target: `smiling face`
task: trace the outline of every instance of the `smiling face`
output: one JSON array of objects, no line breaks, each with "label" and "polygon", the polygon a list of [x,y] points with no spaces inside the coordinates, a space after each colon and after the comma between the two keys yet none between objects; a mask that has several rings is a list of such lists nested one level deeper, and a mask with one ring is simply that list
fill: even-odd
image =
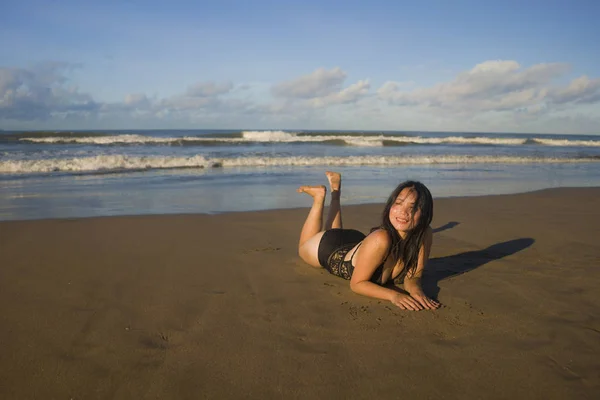
[{"label": "smiling face", "polygon": [[417,225],[421,214],[421,210],[415,210],[416,205],[417,195],[414,189],[409,187],[403,189],[397,197],[394,203],[390,209],[389,216],[390,221],[393,227],[397,230],[401,237],[405,237],[407,233]]}]

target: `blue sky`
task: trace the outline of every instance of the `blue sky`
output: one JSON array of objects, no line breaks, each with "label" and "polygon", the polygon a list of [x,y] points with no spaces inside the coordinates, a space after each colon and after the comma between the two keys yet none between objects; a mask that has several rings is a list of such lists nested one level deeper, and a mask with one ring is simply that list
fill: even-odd
[{"label": "blue sky", "polygon": [[140,1],[2,0],[0,10],[0,129],[206,128],[428,130],[566,133],[600,133],[600,53],[596,48],[600,38],[600,1],[519,1],[263,1]]}]

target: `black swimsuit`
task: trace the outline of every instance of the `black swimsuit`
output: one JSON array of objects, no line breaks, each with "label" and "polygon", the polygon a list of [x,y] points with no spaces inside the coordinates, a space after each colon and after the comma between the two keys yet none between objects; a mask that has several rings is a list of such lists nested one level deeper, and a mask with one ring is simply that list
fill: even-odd
[{"label": "black swimsuit", "polygon": [[[365,236],[362,232],[351,229],[331,229],[324,232],[318,248],[318,255],[319,263],[332,274],[343,278],[350,281],[354,268],[352,262],[355,252],[352,255],[350,260],[344,261],[347,254],[352,248],[363,241]],[[370,279],[372,283],[382,284],[382,277],[383,269],[386,259],[377,268]]]}]

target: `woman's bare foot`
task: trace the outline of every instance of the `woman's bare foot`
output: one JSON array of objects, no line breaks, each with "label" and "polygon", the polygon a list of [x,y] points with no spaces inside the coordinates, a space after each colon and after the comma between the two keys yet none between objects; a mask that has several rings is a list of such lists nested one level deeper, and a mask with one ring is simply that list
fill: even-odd
[{"label": "woman's bare foot", "polygon": [[329,182],[331,191],[333,192],[336,191],[340,191],[341,187],[341,174],[336,172],[328,171],[325,172],[325,173]]},{"label": "woman's bare foot", "polygon": [[297,189],[298,194],[299,193],[306,193],[316,199],[322,199],[325,197],[326,193],[326,187],[323,185],[319,185],[317,186],[302,186]]}]

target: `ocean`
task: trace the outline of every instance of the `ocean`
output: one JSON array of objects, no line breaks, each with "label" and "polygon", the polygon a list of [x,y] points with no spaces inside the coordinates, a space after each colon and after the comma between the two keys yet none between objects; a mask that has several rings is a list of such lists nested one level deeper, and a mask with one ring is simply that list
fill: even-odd
[{"label": "ocean", "polygon": [[600,186],[600,136],[442,132],[245,130],[123,130],[119,131],[0,132],[0,220],[13,220],[149,214],[192,213],[213,213],[303,207],[311,205],[309,197],[294,190],[301,185],[326,184],[325,170],[341,171],[343,177],[342,204],[383,203],[399,182],[409,179],[422,181],[429,187],[434,197],[463,196],[516,193],[556,187]]}]

